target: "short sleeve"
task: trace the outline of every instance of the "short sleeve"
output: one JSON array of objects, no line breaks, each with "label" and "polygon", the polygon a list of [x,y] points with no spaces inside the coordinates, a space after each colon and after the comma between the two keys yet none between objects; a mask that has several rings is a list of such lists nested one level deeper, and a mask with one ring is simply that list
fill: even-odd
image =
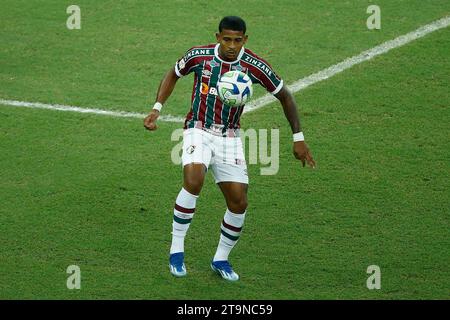
[{"label": "short sleeve", "polygon": [[283,81],[275,72],[269,64],[265,64],[262,71],[259,76],[258,79],[261,84],[266,90],[274,95],[276,94],[282,89],[283,85]]},{"label": "short sleeve", "polygon": [[247,53],[249,54],[244,55],[243,60],[244,64],[247,66],[252,78],[255,80],[254,82],[258,83],[264,87],[267,91],[275,95],[282,89],[283,85],[283,81],[276,73],[268,62],[256,55],[251,52]]},{"label": "short sleeve", "polygon": [[175,72],[179,78],[189,74],[191,72],[192,72],[196,65],[196,60],[194,55],[191,55],[192,48],[185,53],[185,55],[178,60],[175,65]]}]

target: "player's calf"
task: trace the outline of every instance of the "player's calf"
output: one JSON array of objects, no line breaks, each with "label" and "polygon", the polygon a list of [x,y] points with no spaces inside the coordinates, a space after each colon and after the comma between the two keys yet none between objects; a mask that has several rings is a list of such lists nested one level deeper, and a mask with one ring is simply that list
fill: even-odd
[{"label": "player's calf", "polygon": [[182,276],[186,275],[186,269],[184,265],[184,243],[186,235],[195,212],[196,203],[198,196],[192,194],[182,188],[177,197],[176,201],[175,201],[172,227],[172,242],[170,252],[169,266],[172,274],[176,276]]}]

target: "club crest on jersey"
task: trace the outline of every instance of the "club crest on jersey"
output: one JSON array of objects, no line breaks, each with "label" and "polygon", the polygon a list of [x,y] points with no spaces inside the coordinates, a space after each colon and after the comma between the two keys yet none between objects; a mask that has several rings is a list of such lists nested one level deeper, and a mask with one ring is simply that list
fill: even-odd
[{"label": "club crest on jersey", "polygon": [[220,65],[219,63],[214,60],[211,60],[209,64],[210,64],[211,67],[216,67]]},{"label": "club crest on jersey", "polygon": [[231,69],[231,70],[242,71],[240,72],[246,73],[247,69],[246,67],[242,67],[241,65],[234,65],[236,66],[232,66]]},{"label": "club crest on jersey", "polygon": [[186,151],[188,154],[192,154],[194,151],[196,147],[195,145],[193,145],[189,146],[186,150]]}]

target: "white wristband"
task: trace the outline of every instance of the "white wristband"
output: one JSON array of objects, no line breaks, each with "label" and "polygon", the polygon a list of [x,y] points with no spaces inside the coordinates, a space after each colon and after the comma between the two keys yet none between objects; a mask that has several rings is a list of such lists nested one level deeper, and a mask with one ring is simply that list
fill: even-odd
[{"label": "white wristband", "polygon": [[303,132],[300,132],[293,134],[293,141],[295,142],[300,141],[304,141],[304,137]]},{"label": "white wristband", "polygon": [[163,106],[160,102],[156,102],[153,107],[153,109],[160,111],[161,111],[161,110]]}]

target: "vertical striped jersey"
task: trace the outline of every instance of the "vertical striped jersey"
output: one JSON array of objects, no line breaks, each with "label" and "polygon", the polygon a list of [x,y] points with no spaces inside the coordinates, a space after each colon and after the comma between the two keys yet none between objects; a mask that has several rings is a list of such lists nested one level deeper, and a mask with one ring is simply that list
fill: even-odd
[{"label": "vertical striped jersey", "polygon": [[175,65],[175,71],[178,77],[182,77],[194,71],[194,81],[191,100],[191,107],[186,117],[184,128],[220,128],[223,134],[240,128],[240,117],[245,106],[237,107],[230,107],[222,103],[218,96],[216,86],[221,75],[226,72],[233,70],[237,70],[246,73],[251,79],[253,84],[260,84],[270,93],[275,94],[279,92],[283,85],[283,81],[273,70],[269,63],[255,54],[250,50],[243,47],[235,61],[229,62],[222,60],[219,56],[219,44],[210,44],[210,45],[194,47],[188,50],[185,55],[178,60]]}]

